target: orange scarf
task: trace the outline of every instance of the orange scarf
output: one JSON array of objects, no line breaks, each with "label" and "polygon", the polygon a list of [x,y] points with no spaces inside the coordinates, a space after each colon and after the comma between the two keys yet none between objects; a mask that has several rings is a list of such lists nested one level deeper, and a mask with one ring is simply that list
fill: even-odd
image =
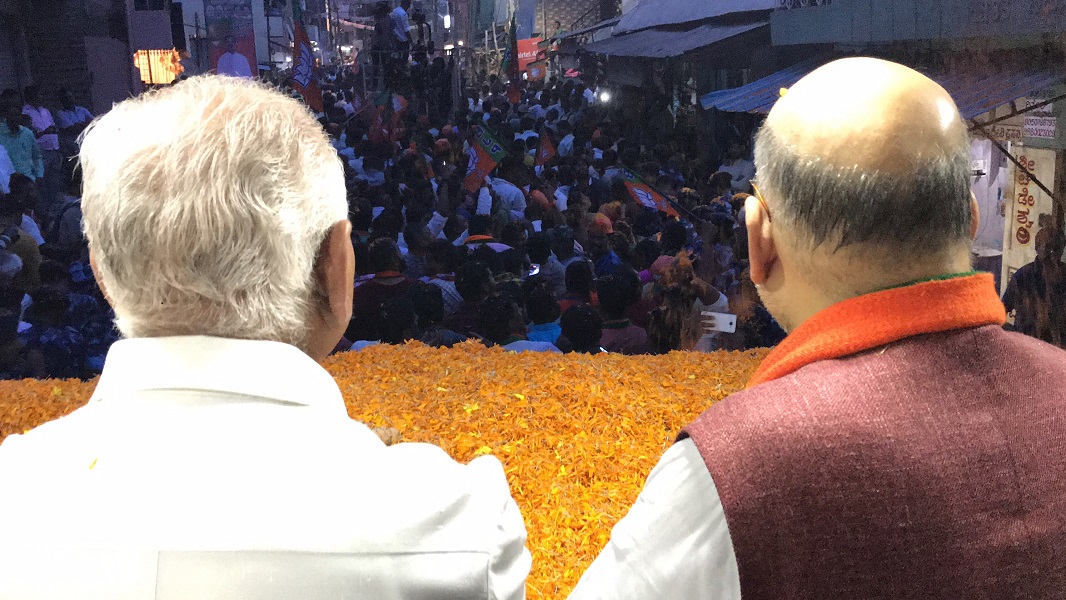
[{"label": "orange scarf", "polygon": [[917,335],[990,325],[1004,325],[1006,318],[1005,309],[995,290],[993,276],[987,273],[942,280],[930,281],[868,294],[841,302],[822,311],[802,324],[769,354],[748,384],[749,388],[784,377],[812,363],[849,356]]}]

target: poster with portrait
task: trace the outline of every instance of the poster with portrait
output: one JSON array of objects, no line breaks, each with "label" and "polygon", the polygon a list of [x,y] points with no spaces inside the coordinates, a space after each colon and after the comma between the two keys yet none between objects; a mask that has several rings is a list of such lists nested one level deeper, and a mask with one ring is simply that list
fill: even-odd
[{"label": "poster with portrait", "polygon": [[237,77],[253,78],[258,76],[257,56],[252,11],[252,0],[204,0],[204,8],[205,20],[211,45],[209,54],[211,71],[215,73]]}]

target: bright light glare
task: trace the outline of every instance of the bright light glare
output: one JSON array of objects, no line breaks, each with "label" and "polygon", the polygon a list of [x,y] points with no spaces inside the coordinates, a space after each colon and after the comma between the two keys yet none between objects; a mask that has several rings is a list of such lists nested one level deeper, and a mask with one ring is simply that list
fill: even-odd
[{"label": "bright light glare", "polygon": [[443,19],[443,26],[446,30],[451,28],[451,16],[449,15],[445,15]]},{"label": "bright light glare", "polygon": [[462,40],[458,40],[457,44],[459,45],[457,46],[462,46],[464,45],[464,41]]},{"label": "bright light glare", "polygon": [[608,91],[604,91],[600,94],[599,98],[602,103],[608,103],[611,99],[611,95]]},{"label": "bright light glare", "polygon": [[450,51],[454,49],[456,47],[455,46],[451,44],[448,44],[444,46],[444,50],[446,51]]}]

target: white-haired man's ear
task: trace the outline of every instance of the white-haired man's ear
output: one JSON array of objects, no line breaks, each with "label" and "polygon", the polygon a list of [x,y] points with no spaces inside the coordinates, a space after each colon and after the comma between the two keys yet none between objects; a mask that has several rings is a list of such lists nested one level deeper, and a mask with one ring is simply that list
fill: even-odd
[{"label": "white-haired man's ear", "polygon": [[348,219],[336,223],[329,230],[323,242],[314,271],[319,287],[327,296],[327,306],[319,308],[315,315],[308,347],[308,353],[313,359],[321,361],[336,347],[349,323],[352,313],[355,266],[354,250],[351,239],[352,227]]},{"label": "white-haired man's ear", "polygon": [[95,250],[90,247],[89,252],[89,257],[90,267],[94,275],[94,278],[105,300],[113,307],[114,304],[102,279],[99,274],[100,272],[97,261]]}]

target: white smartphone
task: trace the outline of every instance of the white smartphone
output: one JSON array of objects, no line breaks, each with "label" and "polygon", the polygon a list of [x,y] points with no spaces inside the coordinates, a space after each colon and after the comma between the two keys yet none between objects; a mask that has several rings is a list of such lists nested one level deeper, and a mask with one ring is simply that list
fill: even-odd
[{"label": "white smartphone", "polygon": [[703,321],[705,331],[714,331],[726,333],[736,333],[737,316],[732,314],[703,311],[700,315],[706,318]]}]

